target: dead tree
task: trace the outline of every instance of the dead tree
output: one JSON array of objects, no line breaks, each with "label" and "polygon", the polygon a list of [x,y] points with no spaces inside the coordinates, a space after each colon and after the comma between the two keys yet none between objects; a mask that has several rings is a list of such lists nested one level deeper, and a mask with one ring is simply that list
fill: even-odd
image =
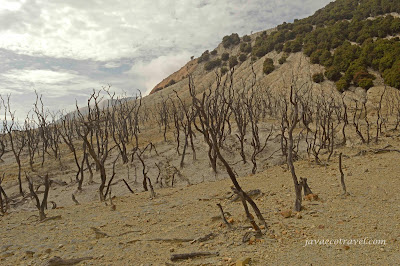
[{"label": "dead tree", "polygon": [[105,201],[107,195],[103,192],[106,186],[107,178],[106,168],[105,166],[111,152],[116,147],[109,144],[110,132],[110,113],[107,107],[102,108],[98,105],[101,99],[100,92],[93,92],[89,98],[87,104],[88,112],[85,117],[77,106],[78,122],[79,123],[76,129],[78,135],[86,146],[91,157],[95,161],[96,167],[100,172],[100,176],[101,182],[99,188],[100,201]]},{"label": "dead tree", "polygon": [[29,163],[31,171],[34,171],[34,167],[33,167],[35,155],[39,150],[40,138],[38,134],[38,130],[34,128],[32,120],[27,116],[25,120],[24,126],[24,130],[26,134],[29,159]]},{"label": "dead tree", "polygon": [[287,139],[286,153],[287,155],[287,164],[291,173],[294,185],[295,193],[295,201],[294,210],[298,212],[301,211],[302,201],[302,184],[298,180],[295,170],[294,163],[294,141],[293,132],[300,120],[299,113],[299,96],[298,94],[301,88],[299,89],[295,88],[292,83],[290,90],[289,102],[287,99],[283,99],[284,103],[284,108],[281,113],[282,119],[282,128],[286,131],[288,136]]},{"label": "dead tree", "polygon": [[177,99],[180,106],[180,108],[175,108],[175,110],[180,110],[181,113],[182,111],[182,115],[178,115],[175,117],[181,118],[176,122],[179,124],[177,129],[178,131],[181,127],[183,129],[184,137],[184,142],[183,149],[181,153],[181,158],[180,165],[181,169],[184,165],[184,161],[186,153],[187,148],[190,144],[192,150],[193,158],[193,160],[196,160],[196,152],[193,139],[194,139],[195,135],[193,131],[192,126],[195,115],[195,111],[192,106],[189,107],[185,105],[185,104],[176,91],[174,90]]},{"label": "dead tree", "polygon": [[343,190],[343,194],[346,195],[347,193],[344,177],[345,177],[343,172],[342,165],[342,153],[340,153],[339,156],[339,169],[341,176],[341,180],[340,178],[342,188]]},{"label": "dead tree", "polygon": [[51,182],[49,178],[47,173],[44,178],[44,189],[45,187],[43,198],[41,203],[40,201],[36,191],[35,190],[33,184],[33,180],[27,174],[26,177],[29,185],[30,195],[35,199],[36,203],[36,206],[39,211],[39,220],[41,221],[45,219],[46,218],[45,209],[47,209],[47,201]]},{"label": "dead tree", "polygon": [[36,100],[34,104],[34,108],[33,110],[36,116],[36,120],[37,126],[41,140],[42,145],[41,154],[42,159],[41,166],[43,167],[45,160],[45,154],[48,153],[49,141],[48,131],[47,128],[48,122],[47,120],[48,114],[44,109],[44,105],[42,99],[42,95],[39,96],[37,92],[35,91],[36,96]]},{"label": "dead tree", "polygon": [[[262,234],[260,228],[254,220],[252,215],[250,214],[247,203],[250,204],[261,223],[267,228],[268,227],[263,216],[255,203],[243,190],[239,184],[233,169],[225,159],[220,150],[219,137],[225,132],[219,132],[225,129],[225,126],[220,123],[226,123],[226,118],[228,114],[230,105],[225,103],[224,91],[226,87],[227,83],[217,82],[217,86],[212,96],[211,91],[203,93],[200,98],[197,98],[194,82],[192,77],[189,74],[189,92],[191,96],[193,105],[196,111],[195,125],[197,130],[203,135],[205,141],[209,147],[209,149],[215,152],[216,158],[218,158],[224,166],[234,186],[233,189],[240,197],[248,219],[254,229],[256,230],[257,234]],[[230,74],[230,79],[231,83],[227,86],[233,86],[233,70]]]},{"label": "dead tree", "polygon": [[234,95],[234,98],[231,106],[235,121],[237,129],[237,133],[235,135],[238,139],[240,146],[240,152],[239,152],[244,164],[246,164],[247,163],[245,151],[244,149],[245,139],[247,131],[247,127],[249,123],[249,116],[248,109],[245,104],[248,94],[247,90],[244,89],[241,91],[236,95]]},{"label": "dead tree", "polygon": [[170,109],[168,103],[169,98],[166,99],[162,98],[161,101],[162,102],[158,104],[156,108],[158,117],[159,118],[155,120],[158,122],[160,130],[161,132],[161,127],[163,127],[163,136],[165,143],[167,140],[166,135],[168,128],[169,130],[170,116]]},{"label": "dead tree", "polygon": [[6,135],[3,127],[1,134],[0,132],[0,162],[3,162],[3,159],[2,158],[6,151],[7,145],[7,140]]},{"label": "dead tree", "polygon": [[347,140],[346,135],[346,127],[349,123],[348,118],[348,108],[346,102],[345,104],[344,96],[342,96],[342,107],[337,109],[339,113],[338,118],[338,122],[343,121],[342,132],[343,141],[342,139],[342,145],[345,145]]},{"label": "dead tree", "polygon": [[[367,110],[366,101],[362,102],[361,107],[357,100],[354,100],[355,104],[355,109],[353,115],[353,125],[357,134],[360,138],[363,144],[364,143],[369,144],[370,142],[370,126],[368,118],[368,114]],[[361,122],[363,118],[365,126],[365,132],[363,133]]]},{"label": "dead tree", "polygon": [[18,166],[18,172],[19,192],[22,197],[24,194],[22,187],[22,182],[21,175],[22,171],[21,154],[26,145],[27,141],[25,132],[21,130],[20,126],[16,123],[15,118],[15,113],[11,111],[10,102],[10,95],[8,95],[6,100],[2,97],[1,97],[5,111],[4,116],[3,127],[7,133],[15,160]]},{"label": "dead tree", "polygon": [[396,91],[393,96],[392,98],[394,111],[394,114],[396,118],[395,125],[393,129],[393,130],[397,130],[400,124],[400,91]]},{"label": "dead tree", "polygon": [[264,151],[271,136],[272,136],[273,129],[272,125],[264,141],[260,140],[260,132],[259,125],[261,117],[261,109],[262,111],[261,99],[258,95],[258,93],[254,90],[254,86],[252,86],[246,98],[244,103],[247,110],[249,123],[251,128],[251,144],[252,148],[251,161],[253,165],[252,170],[252,174],[255,174],[257,170],[257,156]]},{"label": "dead tree", "polygon": [[[1,128],[0,135],[0,162],[3,162],[3,160],[2,158],[6,151],[7,146],[8,142],[7,139],[7,135],[5,125],[3,121],[3,124]],[[1,108],[1,102],[0,104],[0,110]]]},{"label": "dead tree", "polygon": [[112,137],[121,156],[123,164],[129,163],[129,158],[130,156],[128,146],[132,141],[135,137],[135,143],[132,149],[132,154],[135,152],[138,146],[138,124],[136,120],[141,106],[141,96],[137,96],[133,99],[123,98],[115,98],[115,93],[111,93],[107,90],[108,94],[110,98],[111,106],[110,110],[111,116],[111,123]]},{"label": "dead tree", "polygon": [[382,125],[384,124],[385,120],[383,117],[382,110],[382,106],[383,98],[386,92],[386,87],[385,85],[384,90],[381,95],[380,98],[377,108],[377,113],[376,126],[376,130],[375,143],[378,143],[379,138],[379,134],[383,133],[382,132]]},{"label": "dead tree", "polygon": [[148,171],[144,158],[144,154],[148,149],[150,153],[153,149],[154,149],[156,153],[157,153],[156,149],[153,143],[149,143],[146,147],[142,149],[138,148],[137,152],[136,153],[137,156],[142,165],[143,180],[142,185],[143,183],[143,188],[145,191],[149,191],[148,186],[149,185],[152,195],[153,198],[155,195],[153,187],[150,179],[148,176]]},{"label": "dead tree", "polygon": [[64,142],[72,153],[73,155],[77,170],[76,174],[75,179],[78,184],[78,190],[81,191],[84,177],[84,163],[88,155],[87,152],[87,147],[85,142],[82,143],[82,154],[80,159],[78,153],[76,146],[77,142],[75,136],[76,128],[79,126],[73,115],[71,118],[64,116],[61,120],[61,124],[59,132]]},{"label": "dead tree", "polygon": [[61,166],[62,161],[61,160],[61,153],[60,146],[61,140],[58,123],[58,114],[56,113],[50,113],[51,118],[51,122],[44,128],[46,129],[48,138],[49,146],[52,152],[55,159],[59,161],[59,162]]},{"label": "dead tree", "polygon": [[305,196],[312,194],[313,194],[307,182],[307,178],[304,178],[300,177],[300,182],[298,182],[302,185],[303,189],[304,195]]},{"label": "dead tree", "polygon": [[[214,173],[217,173],[217,162],[218,156],[216,148],[220,149],[224,145],[222,144],[226,137],[226,125],[232,112],[230,107],[232,104],[233,98],[231,94],[233,90],[233,69],[231,74],[226,77],[224,81],[222,81],[222,77],[216,72],[216,89],[213,94],[211,87],[203,93],[203,101],[202,103],[205,115],[203,118],[207,124],[213,128],[213,135],[216,139],[212,141],[213,145],[208,145],[208,155],[210,163]],[[208,143],[211,138],[210,134],[210,129],[206,128],[202,128],[204,126],[201,122],[201,128],[197,125],[195,118],[193,123],[197,131],[198,131],[203,135],[205,143]],[[192,99],[196,99],[192,94],[194,90],[193,78],[190,78],[190,85],[193,89],[189,88],[191,93]],[[192,103],[195,109],[197,118],[203,117],[199,113],[199,106]],[[227,92],[231,95],[226,95]],[[207,102],[203,102],[206,100],[207,98]]]},{"label": "dead tree", "polygon": [[[7,194],[6,195],[5,191],[2,186],[2,183],[5,177],[5,173],[3,173],[3,175],[0,179],[0,210],[1,214],[2,214],[6,213],[9,207],[9,200]],[[4,196],[4,200],[3,198]]]}]

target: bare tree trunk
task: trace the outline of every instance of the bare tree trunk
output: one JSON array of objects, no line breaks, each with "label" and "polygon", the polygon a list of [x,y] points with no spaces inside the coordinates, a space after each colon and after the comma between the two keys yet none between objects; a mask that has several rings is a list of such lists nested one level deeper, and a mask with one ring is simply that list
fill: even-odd
[{"label": "bare tree trunk", "polygon": [[340,153],[339,156],[339,169],[341,176],[341,185],[343,190],[343,194],[347,194],[347,193],[344,177],[345,177],[342,169],[342,153]]}]

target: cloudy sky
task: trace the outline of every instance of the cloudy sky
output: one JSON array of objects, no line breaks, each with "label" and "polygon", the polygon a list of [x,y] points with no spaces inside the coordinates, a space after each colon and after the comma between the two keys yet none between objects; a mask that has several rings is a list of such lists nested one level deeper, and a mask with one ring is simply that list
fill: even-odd
[{"label": "cloudy sky", "polygon": [[235,32],[241,36],[276,26],[284,21],[292,22],[294,18],[302,18],[308,16],[331,1],[328,0],[93,0],[0,0],[0,95],[11,94],[12,107],[17,113],[17,117],[23,117],[32,106],[35,97],[34,90],[42,94],[45,105],[52,110],[61,109],[72,110],[76,99],[82,105],[91,91],[110,84],[117,93],[126,92],[127,95],[134,95],[139,89],[145,94],[161,80],[184,65],[192,55],[199,56],[204,50],[215,48],[221,41],[223,36]]}]

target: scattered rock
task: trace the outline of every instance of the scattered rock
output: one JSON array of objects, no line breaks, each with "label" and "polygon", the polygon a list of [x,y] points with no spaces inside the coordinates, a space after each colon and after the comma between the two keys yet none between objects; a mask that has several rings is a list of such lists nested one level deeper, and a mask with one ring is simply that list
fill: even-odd
[{"label": "scattered rock", "polygon": [[343,248],[345,250],[349,250],[350,248],[350,246],[344,245]]},{"label": "scattered rock", "polygon": [[296,215],[297,220],[298,219],[302,219],[302,216],[300,212],[297,212]]},{"label": "scattered rock", "polygon": [[4,253],[0,255],[0,258],[7,258],[12,256],[15,254],[12,252],[4,252]]},{"label": "scattered rock", "polygon": [[251,258],[247,257],[243,257],[245,258],[242,258],[236,261],[236,266],[245,266],[250,263]]},{"label": "scattered rock", "polygon": [[32,258],[35,253],[34,251],[28,250],[26,251],[25,252],[26,257],[28,257]]},{"label": "scattered rock", "polygon": [[291,217],[292,213],[292,211],[290,210],[284,210],[279,213],[285,218],[287,218]]},{"label": "scattered rock", "polygon": [[310,201],[314,201],[318,200],[318,195],[316,194],[309,194],[305,196],[304,199]]}]

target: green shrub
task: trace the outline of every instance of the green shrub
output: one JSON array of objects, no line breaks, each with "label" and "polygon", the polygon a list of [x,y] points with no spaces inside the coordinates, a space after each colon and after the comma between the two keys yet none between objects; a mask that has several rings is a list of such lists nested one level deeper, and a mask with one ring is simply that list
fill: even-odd
[{"label": "green shrub", "polygon": [[335,82],[339,80],[342,76],[342,75],[339,70],[335,67],[332,66],[332,67],[327,68],[325,72],[325,76],[328,80],[335,81]]},{"label": "green shrub", "polygon": [[391,69],[387,69],[383,74],[383,77],[386,84],[395,88],[400,89],[400,60],[397,60],[393,65]]},{"label": "green shrub", "polygon": [[275,43],[274,50],[275,50],[279,53],[283,50],[284,46],[282,43],[277,43],[276,45]]},{"label": "green shrub", "polygon": [[273,72],[275,68],[273,64],[273,60],[270,58],[266,58],[263,64],[263,72],[268,75],[269,73]]},{"label": "green shrub", "polygon": [[349,84],[346,79],[342,78],[340,79],[335,83],[336,85],[336,87],[339,92],[343,92],[349,88]]},{"label": "green shrub", "polygon": [[251,37],[247,35],[244,35],[243,37],[243,41],[246,42],[251,42]]},{"label": "green shrub", "polygon": [[206,61],[208,61],[210,57],[209,50],[205,50],[207,51],[203,52],[203,54],[199,57],[197,62],[200,63]]},{"label": "green shrub", "polygon": [[217,50],[215,48],[211,53],[211,55],[217,55]]},{"label": "green shrub", "polygon": [[312,53],[310,57],[310,62],[313,64],[319,64],[320,62],[320,56],[321,56],[323,51],[319,49],[317,50],[316,50],[313,52]]},{"label": "green shrub", "polygon": [[222,75],[223,75],[228,72],[228,68],[226,67],[222,67],[221,70],[220,69]]},{"label": "green shrub", "polygon": [[[355,86],[363,87],[363,89],[368,82],[365,80],[371,80],[371,84],[373,79],[374,81],[375,77],[376,76],[374,76],[366,71],[367,70],[361,70],[357,72],[356,72],[353,77],[353,82]],[[360,86],[361,80],[364,85],[364,86]]]},{"label": "green shrub", "polygon": [[251,53],[252,49],[251,44],[249,43],[241,43],[240,46],[240,51],[244,53]]},{"label": "green shrub", "polygon": [[278,61],[278,63],[282,65],[283,64],[285,63],[288,57],[285,53],[283,56],[282,54],[282,56]]},{"label": "green shrub", "polygon": [[238,61],[236,56],[231,56],[229,59],[229,67],[232,68],[238,64]]},{"label": "green shrub", "polygon": [[177,82],[173,79],[171,79],[165,86],[164,88],[166,88],[170,86],[175,84]]},{"label": "green shrub", "polygon": [[238,34],[237,33],[233,33],[230,35],[224,36],[222,41],[224,48],[228,48],[232,45],[236,45],[240,43],[240,39]]},{"label": "green shrub", "polygon": [[229,53],[225,52],[221,55],[221,59],[224,61],[228,61],[230,56]]},{"label": "green shrub", "polygon": [[206,71],[209,71],[221,65],[221,59],[217,58],[219,59],[212,60],[206,63],[204,67]]},{"label": "green shrub", "polygon": [[239,57],[239,60],[242,62],[246,61],[247,57],[247,55],[243,53],[241,53]]},{"label": "green shrub", "polygon": [[370,78],[363,78],[358,81],[358,86],[366,90],[367,90],[372,87],[373,87],[373,80]]},{"label": "green shrub", "polygon": [[323,73],[317,73],[312,76],[314,82],[316,83],[320,83],[324,81],[324,77]]}]

